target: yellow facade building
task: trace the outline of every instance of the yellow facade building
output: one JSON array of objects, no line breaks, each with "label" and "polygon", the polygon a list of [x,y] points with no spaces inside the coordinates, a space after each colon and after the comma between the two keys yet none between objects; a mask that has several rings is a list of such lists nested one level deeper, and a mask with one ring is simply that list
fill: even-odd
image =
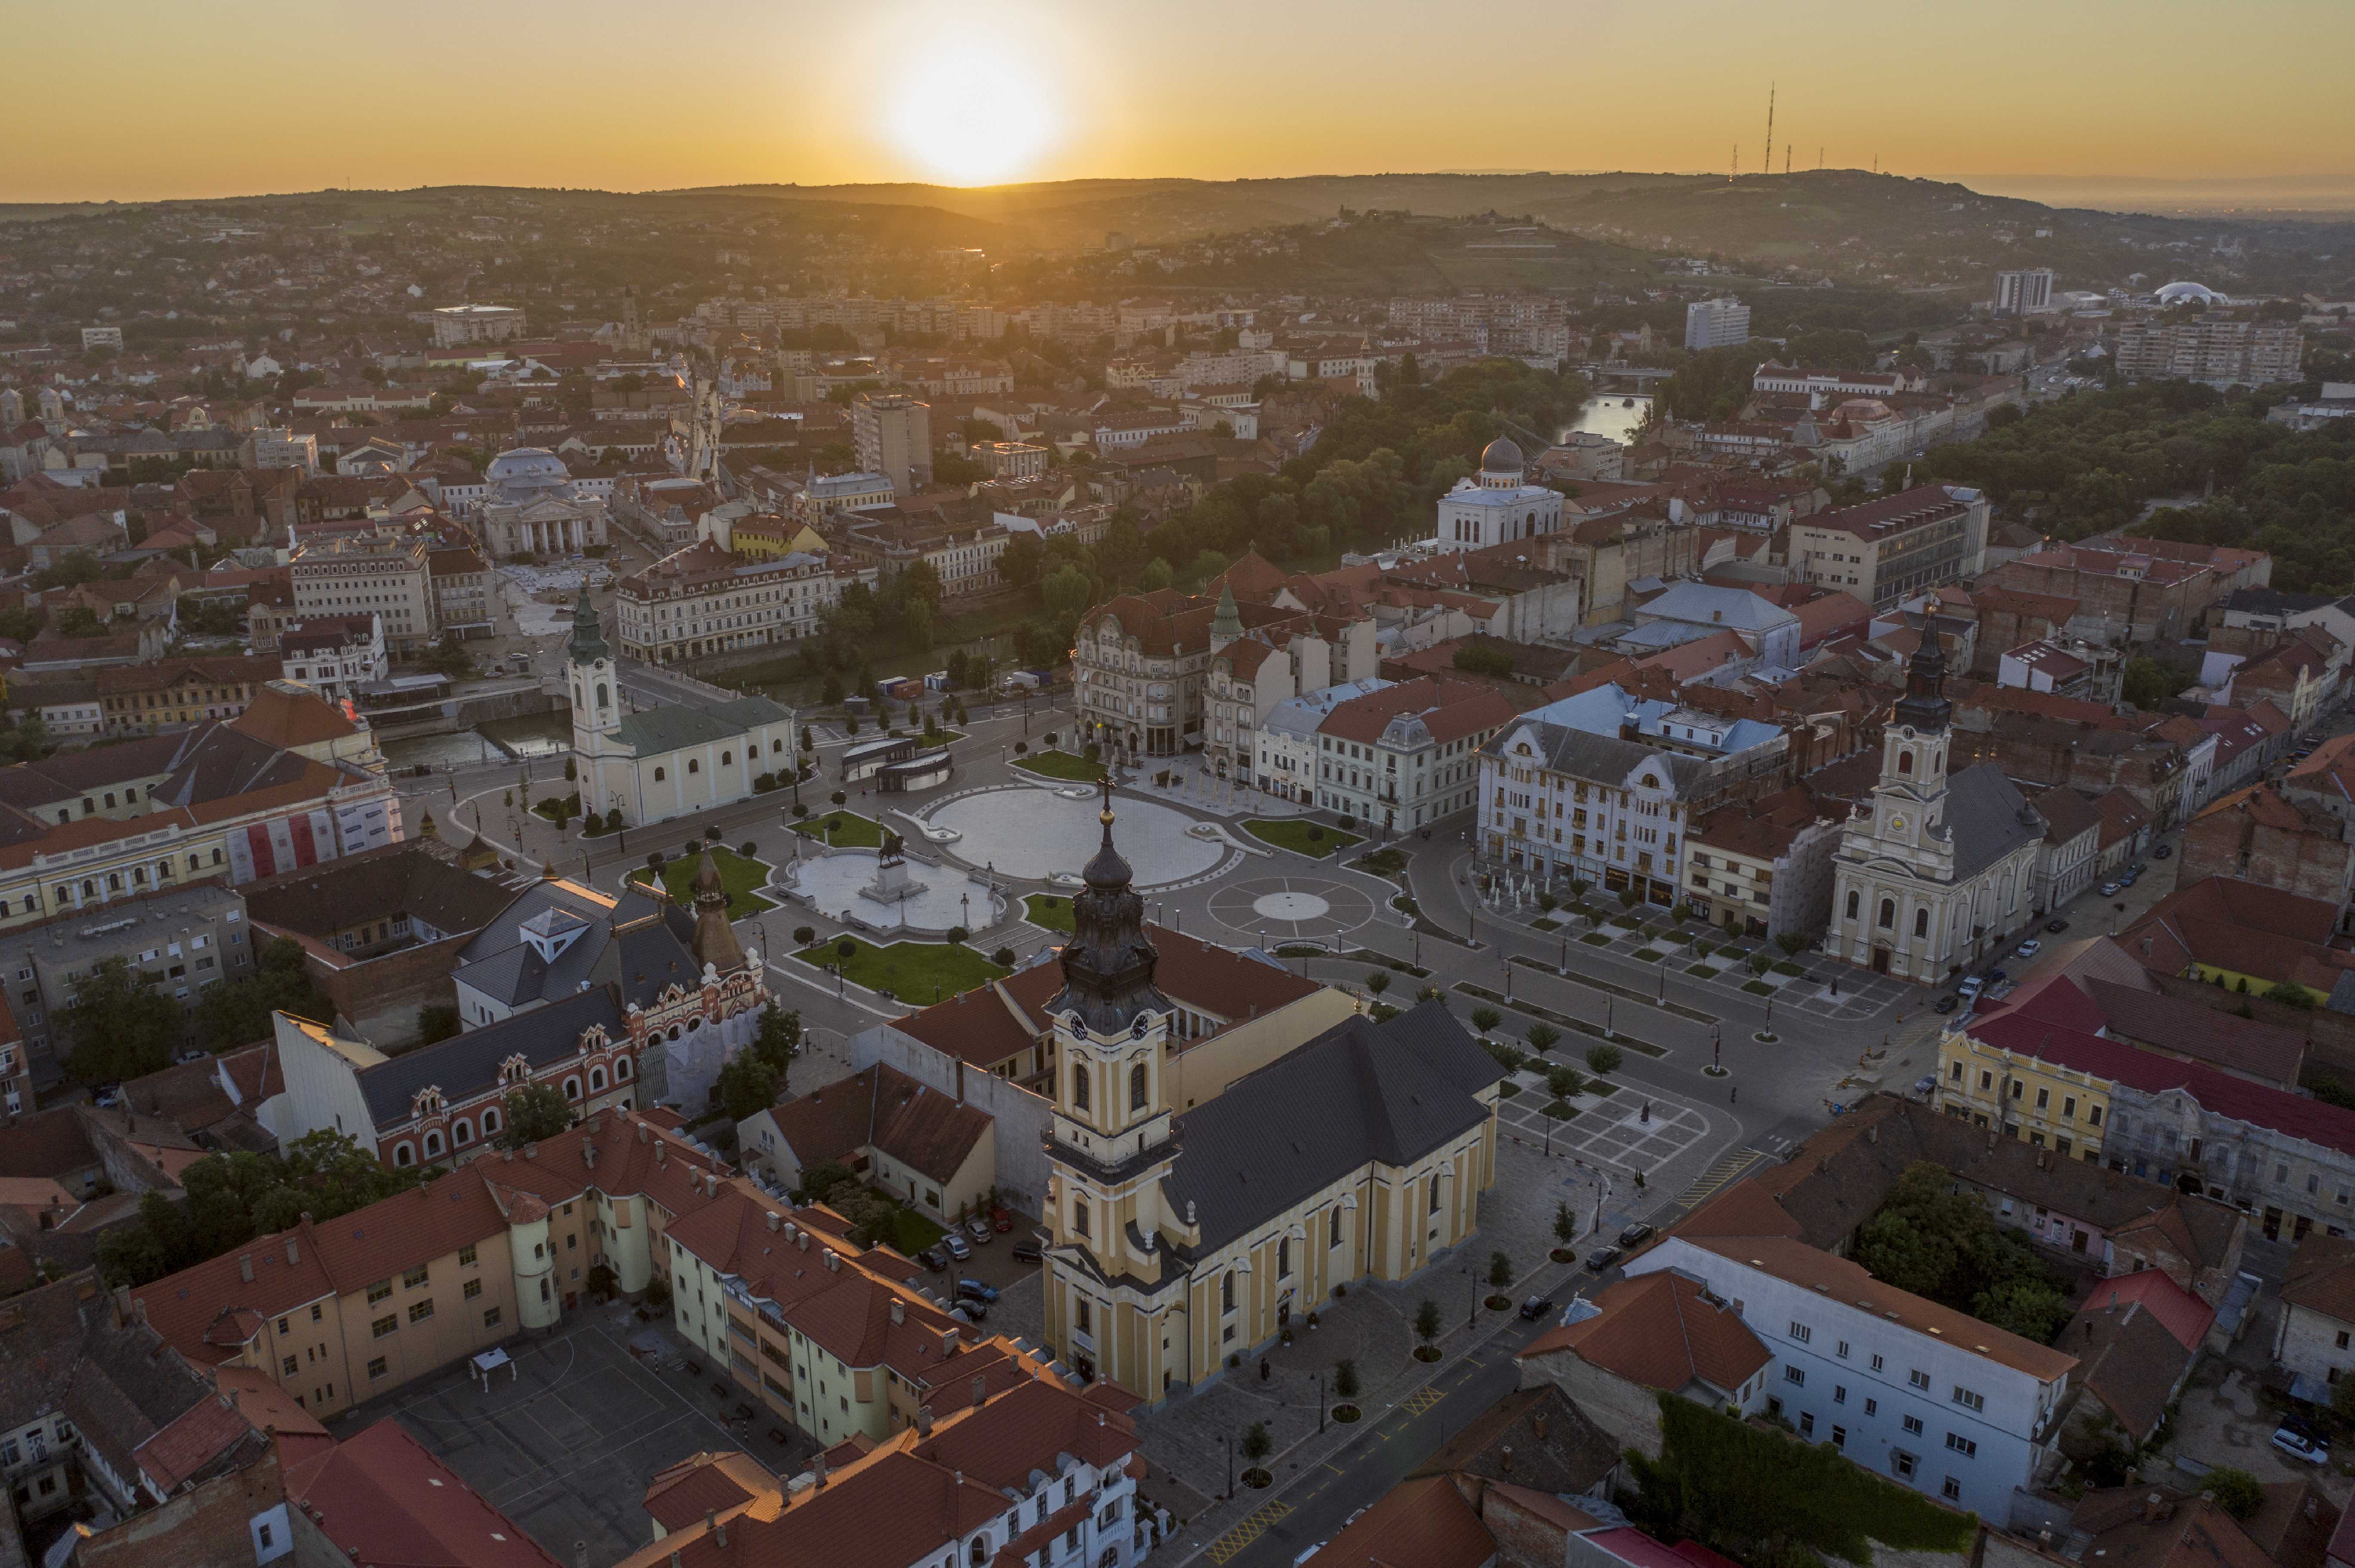
[{"label": "yellow facade building", "polygon": [[2100,1162],[2115,1083],[2094,1071],[2044,1059],[2033,1052],[1977,1038],[1962,1028],[1946,1029],[1940,1040],[1937,1097],[1943,1112],[2057,1151],[2064,1157]]}]

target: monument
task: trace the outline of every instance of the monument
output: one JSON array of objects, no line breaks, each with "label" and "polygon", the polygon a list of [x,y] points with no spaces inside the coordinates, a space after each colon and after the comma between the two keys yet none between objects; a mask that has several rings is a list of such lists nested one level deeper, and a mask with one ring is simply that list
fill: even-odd
[{"label": "monument", "polygon": [[921,885],[911,882],[905,862],[903,837],[888,830],[883,833],[874,880],[861,886],[860,895],[877,903],[889,906],[900,904],[922,890]]}]

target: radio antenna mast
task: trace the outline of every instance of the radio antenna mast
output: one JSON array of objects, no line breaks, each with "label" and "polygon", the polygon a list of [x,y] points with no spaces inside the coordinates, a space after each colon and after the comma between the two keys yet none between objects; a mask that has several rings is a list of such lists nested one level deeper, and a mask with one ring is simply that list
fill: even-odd
[{"label": "radio antenna mast", "polygon": [[1771,175],[1771,161],[1775,90],[1774,84],[1770,80],[1770,94],[1769,110],[1766,122],[1765,158],[1762,165],[1762,173]]}]

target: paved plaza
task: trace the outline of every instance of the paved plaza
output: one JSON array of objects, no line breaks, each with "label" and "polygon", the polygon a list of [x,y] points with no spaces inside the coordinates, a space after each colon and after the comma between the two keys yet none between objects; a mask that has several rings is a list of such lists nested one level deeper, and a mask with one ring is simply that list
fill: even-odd
[{"label": "paved plaza", "polygon": [[[1018,880],[1042,882],[1058,874],[1077,876],[1101,843],[1100,802],[1092,791],[1074,799],[1055,789],[1011,786],[971,790],[946,798],[923,814],[927,823],[957,832],[959,839],[938,846],[965,864]],[[1197,819],[1167,806],[1124,796],[1115,802],[1117,846],[1133,869],[1135,885],[1148,889],[1202,876],[1234,853],[1221,838],[1202,838],[1188,832]]]},{"label": "paved plaza", "polygon": [[1375,914],[1374,899],[1363,889],[1325,877],[1289,874],[1221,882],[1209,896],[1210,913],[1237,939],[1255,945],[1273,946],[1306,940],[1327,945],[1372,920]]},{"label": "paved plaza", "polygon": [[1708,1112],[1659,1091],[1631,1085],[1597,1084],[1609,1093],[1575,1095],[1566,1103],[1574,1114],[1560,1120],[1545,1116],[1545,1107],[1553,1103],[1539,1068],[1528,1067],[1515,1076],[1520,1093],[1501,1102],[1498,1116],[1500,1136],[1518,1136],[1531,1144],[1603,1166],[1619,1174],[1644,1173],[1649,1192],[1654,1172],[1696,1147],[1732,1136],[1732,1124],[1719,1127]]}]

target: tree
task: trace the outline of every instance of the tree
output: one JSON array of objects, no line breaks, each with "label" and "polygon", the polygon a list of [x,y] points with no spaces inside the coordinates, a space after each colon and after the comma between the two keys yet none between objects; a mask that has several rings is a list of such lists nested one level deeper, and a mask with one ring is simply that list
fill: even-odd
[{"label": "tree", "polygon": [[2263,993],[2264,999],[2303,1011],[2313,1011],[2318,1005],[2319,999],[2317,993],[2293,980],[2284,980],[2270,987]]},{"label": "tree", "polygon": [[1492,1252],[1487,1273],[1488,1283],[1493,1287],[1500,1289],[1511,1285],[1514,1276],[1513,1267],[1509,1255],[1501,1249]]},{"label": "tree", "polygon": [[563,1132],[573,1125],[574,1116],[561,1090],[553,1086],[534,1084],[518,1088],[506,1097],[506,1124],[494,1140],[498,1148],[517,1150]]},{"label": "tree", "polygon": [[1618,1070],[1624,1061],[1624,1054],[1618,1047],[1605,1044],[1598,1044],[1587,1049],[1585,1059],[1589,1067],[1598,1075],[1608,1075]]},{"label": "tree", "polygon": [[313,980],[301,945],[288,937],[269,941],[256,952],[254,971],[242,978],[216,984],[202,991],[194,1015],[205,1048],[218,1053],[272,1036],[273,1012],[282,1012],[317,1022],[332,1022],[335,1006]]},{"label": "tree", "polygon": [[2050,1343],[2072,1316],[2067,1298],[2044,1279],[2020,1277],[2007,1280],[1974,1296],[1970,1314],[1982,1321],[2041,1343]]},{"label": "tree", "polygon": [[1380,996],[1388,989],[1391,982],[1391,977],[1387,970],[1373,970],[1367,975],[1365,980],[1366,989],[1375,996]]},{"label": "tree", "polygon": [[1862,1225],[1856,1260],[1883,1282],[2049,1344],[2069,1318],[2065,1298],[2024,1233],[1999,1227],[1979,1199],[1956,1190],[1950,1171],[1924,1160],[1904,1171],[1878,1211]]},{"label": "tree", "polygon": [[2263,1484],[2249,1471],[2232,1467],[2223,1467],[2210,1471],[2201,1480],[2200,1489],[2211,1496],[2226,1513],[2235,1520],[2244,1521],[2254,1517],[2265,1505],[2266,1496]]},{"label": "tree", "polygon": [[[750,1048],[781,1080],[786,1075],[792,1059],[800,1052],[805,1029],[799,1012],[781,1010],[773,1001],[764,1007]],[[808,939],[796,931],[796,940],[806,947]]]},{"label": "tree", "polygon": [[434,673],[456,679],[472,674],[474,662],[464,649],[462,639],[456,631],[447,631],[425,658],[426,666]]},{"label": "tree", "polygon": [[1532,1024],[1526,1032],[1525,1037],[1533,1052],[1542,1054],[1561,1039],[1561,1032],[1552,1026],[1540,1022]]},{"label": "tree", "polygon": [[179,1175],[186,1205],[175,1204],[155,1192],[144,1194],[136,1219],[106,1233],[100,1240],[98,1262],[110,1283],[140,1284],[206,1260],[263,1235],[293,1228],[306,1213],[318,1222],[333,1219],[414,1187],[424,1179],[421,1170],[388,1168],[348,1135],[330,1130],[307,1135],[290,1143],[282,1156],[242,1151],[205,1156],[190,1163]]},{"label": "tree", "polygon": [[1241,1446],[1242,1454],[1255,1466],[1271,1453],[1273,1445],[1265,1421],[1253,1421],[1245,1430]]},{"label": "tree", "polygon": [[1359,1393],[1361,1385],[1359,1376],[1354,1358],[1344,1357],[1337,1361],[1334,1371],[1333,1381],[1334,1393],[1340,1399],[1346,1401],[1353,1399]]},{"label": "tree", "polygon": [[1017,588],[1028,589],[1039,581],[1045,565],[1045,553],[1042,541],[1036,535],[1018,534],[1008,538],[999,556],[998,570],[1001,580]]},{"label": "tree", "polygon": [[1813,939],[1804,933],[1796,931],[1786,931],[1774,938],[1774,942],[1787,957],[1796,959],[1798,953],[1812,945]]},{"label": "tree", "polygon": [[1560,1201],[1552,1223],[1552,1230],[1557,1241],[1566,1246],[1575,1241],[1578,1232],[1577,1220],[1566,1201]]},{"label": "tree", "polygon": [[2125,700],[2141,710],[2155,710],[2191,683],[2190,677],[2150,657],[2137,657],[2127,662],[2124,669],[2121,692]]},{"label": "tree", "polygon": [[455,1036],[462,1032],[462,1022],[457,1005],[449,1003],[430,1003],[420,1009],[420,1044],[428,1044]]},{"label": "tree", "polygon": [[1582,1076],[1574,1067],[1565,1064],[1552,1066],[1547,1071],[1546,1079],[1549,1091],[1556,1099],[1566,1099],[1584,1092],[1586,1086]]},{"label": "tree", "polygon": [[158,1070],[168,1064],[172,1051],[182,1036],[183,1021],[178,1008],[122,957],[106,958],[75,984],[72,1000],[63,1011],[64,1033],[75,1043],[64,1064],[68,1074],[85,1085],[119,1082]]},{"label": "tree", "polygon": [[1426,1298],[1419,1304],[1413,1322],[1413,1329],[1419,1340],[1428,1347],[1439,1335],[1444,1326],[1440,1309],[1435,1300]]},{"label": "tree", "polygon": [[1484,1005],[1474,1008],[1470,1014],[1470,1020],[1476,1033],[1486,1033],[1495,1030],[1502,1021],[1502,1014],[1497,1009]]},{"label": "tree", "polygon": [[757,1052],[750,1049],[739,1052],[722,1065],[713,1089],[721,1108],[733,1120],[741,1121],[773,1106],[777,1099],[778,1074]]}]

